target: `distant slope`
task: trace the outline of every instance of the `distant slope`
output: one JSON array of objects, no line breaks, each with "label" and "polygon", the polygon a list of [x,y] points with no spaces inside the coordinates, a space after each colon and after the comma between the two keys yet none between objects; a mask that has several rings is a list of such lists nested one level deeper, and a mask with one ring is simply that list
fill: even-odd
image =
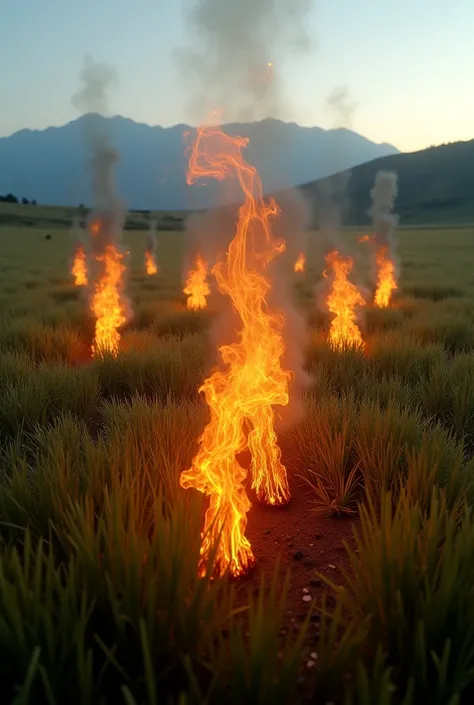
[{"label": "distant slope", "polygon": [[[474,223],[474,140],[433,147],[422,151],[388,156],[354,168],[348,188],[348,200],[349,204],[345,219],[348,224],[363,225],[371,222],[367,212],[371,205],[370,193],[377,171],[381,169],[395,171],[398,176],[399,191],[394,210],[400,214],[401,224]],[[314,203],[317,199],[317,193],[324,181],[303,185],[302,189]]]},{"label": "distant slope", "polygon": [[[39,203],[59,205],[89,204],[91,200],[87,162],[90,155],[86,135],[93,121],[107,125],[111,141],[120,153],[117,175],[118,189],[128,208],[140,209],[175,210],[205,208],[215,204],[215,184],[200,188],[187,186],[185,182],[186,163],[183,134],[188,126],[178,125],[170,128],[152,127],[121,117],[107,118],[89,114],[58,128],[50,128],[40,131],[23,130],[0,140],[0,193],[11,192],[21,198],[36,199]],[[381,156],[397,153],[395,148],[387,144],[376,144],[349,130],[324,130],[318,127],[308,128],[271,119],[256,123],[226,125],[226,132],[250,137],[250,143],[245,152],[246,158],[258,167],[266,193],[321,178]],[[233,200],[236,196],[226,190],[227,199]]]}]

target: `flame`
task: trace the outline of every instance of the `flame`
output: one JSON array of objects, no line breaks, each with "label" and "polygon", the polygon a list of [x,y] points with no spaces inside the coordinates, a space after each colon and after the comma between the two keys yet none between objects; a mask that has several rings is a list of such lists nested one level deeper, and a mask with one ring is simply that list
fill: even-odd
[{"label": "flame", "polygon": [[353,258],[343,256],[336,250],[332,250],[326,257],[326,262],[332,273],[330,275],[327,270],[322,273],[327,278],[332,277],[332,288],[326,300],[326,304],[330,312],[334,314],[330,327],[329,336],[329,344],[336,349],[342,349],[347,346],[363,346],[363,338],[357,322],[356,307],[365,305],[365,301],[358,289],[348,278],[353,266]]},{"label": "flame", "polygon": [[381,308],[388,307],[390,303],[392,292],[398,288],[395,277],[395,265],[390,256],[388,245],[384,245],[378,249],[376,254],[377,274],[377,287],[375,295],[375,305]]},{"label": "flame", "polygon": [[294,265],[294,271],[297,272],[303,272],[305,268],[306,260],[304,253],[300,253],[298,258]]},{"label": "flame", "polygon": [[154,275],[158,273],[158,269],[155,257],[152,251],[146,250],[145,253],[145,261],[146,273],[149,275]]},{"label": "flame", "polygon": [[213,550],[215,572],[221,575],[228,571],[236,576],[244,574],[253,563],[253,553],[245,531],[250,503],[243,484],[247,473],[237,459],[237,455],[246,449],[250,450],[252,483],[259,499],[273,505],[286,503],[290,496],[286,472],[276,440],[273,405],[287,405],[290,373],[282,370],[280,362],[284,347],[281,331],[285,317],[270,313],[265,298],[270,286],[262,272],[273,258],[285,250],[284,242],[272,240],[269,218],[279,212],[273,199],[267,205],[263,199],[261,182],[255,168],[243,161],[242,150],[248,143],[248,139],[228,136],[217,127],[204,127],[199,129],[189,162],[188,184],[200,177],[211,176],[220,180],[235,175],[246,197],[239,211],[235,236],[228,248],[225,261],[218,263],[213,269],[220,291],[229,296],[241,322],[237,342],[219,347],[223,369],[217,369],[200,387],[210,408],[211,418],[199,441],[199,449],[190,469],[181,475],[180,482],[184,488],[193,487],[210,496],[202,539],[200,571],[202,575]]},{"label": "flame", "polygon": [[84,248],[81,245],[77,247],[71,271],[74,281],[75,286],[81,286],[83,287],[88,285],[87,266],[86,256]]},{"label": "flame", "polygon": [[188,295],[187,304],[187,308],[191,310],[198,310],[206,308],[206,298],[210,293],[210,289],[207,280],[207,264],[201,256],[196,257],[196,267],[189,272],[185,287],[182,291]]},{"label": "flame", "polygon": [[124,255],[112,244],[108,244],[105,249],[104,253],[96,256],[97,261],[103,263],[103,274],[97,283],[91,304],[91,308],[96,318],[95,335],[92,347],[92,355],[108,352],[115,356],[117,355],[120,338],[119,328],[126,322],[125,308],[121,295],[123,284],[123,276],[126,268],[122,262]]},{"label": "flame", "polygon": [[100,230],[101,226],[101,225],[99,221],[94,221],[90,223],[90,230],[94,236],[97,236]]},{"label": "flame", "polygon": [[360,235],[357,239],[359,244],[360,243],[370,242],[374,239],[373,236],[366,234],[361,236]]}]

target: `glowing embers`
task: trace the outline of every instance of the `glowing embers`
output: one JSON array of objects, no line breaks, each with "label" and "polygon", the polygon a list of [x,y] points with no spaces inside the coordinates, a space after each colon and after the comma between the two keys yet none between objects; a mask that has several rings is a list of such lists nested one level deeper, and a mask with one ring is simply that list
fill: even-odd
[{"label": "glowing embers", "polygon": [[123,262],[124,255],[115,244],[107,244],[102,254],[97,254],[95,258],[102,269],[101,273],[96,283],[91,303],[91,309],[96,319],[94,340],[92,346],[92,356],[103,353],[108,353],[117,356],[120,338],[119,328],[127,321],[125,305],[123,301],[122,292],[124,284],[124,275],[126,268]]},{"label": "glowing embers", "polygon": [[252,485],[260,500],[272,505],[280,505],[288,502],[290,495],[286,472],[276,440],[273,405],[288,405],[288,384],[292,373],[282,370],[280,362],[284,349],[282,333],[285,317],[269,312],[266,298],[270,285],[263,273],[271,260],[285,250],[284,242],[272,239],[269,218],[277,215],[278,209],[274,201],[264,202],[261,182],[255,169],[243,160],[242,149],[249,140],[226,135],[217,127],[198,128],[189,163],[188,184],[201,177],[213,177],[220,180],[236,176],[246,197],[240,209],[235,235],[228,248],[225,261],[218,263],[213,269],[220,291],[229,296],[240,321],[236,342],[219,347],[221,366],[200,386],[212,414],[199,442],[199,449],[190,469],[181,475],[181,485],[186,488],[194,487],[209,496],[210,503],[206,513],[201,550],[201,573],[205,570],[210,556],[214,554],[214,572],[221,575],[228,571],[235,576],[244,574],[254,562],[252,550],[245,533],[250,503],[243,484],[248,473],[236,458],[245,449],[250,450]]},{"label": "glowing embers", "polygon": [[393,291],[397,290],[396,273],[396,269],[395,264],[391,258],[390,253],[389,245],[383,245],[378,249],[376,254],[377,278],[377,286],[374,298],[375,305],[381,308],[389,307]]},{"label": "glowing embers", "polygon": [[84,287],[88,285],[87,260],[85,250],[82,244],[77,246],[75,253],[71,271],[74,281],[75,286]]},{"label": "glowing embers", "polygon": [[187,301],[187,308],[191,310],[198,310],[206,308],[207,303],[206,298],[210,293],[210,289],[207,280],[207,264],[200,255],[196,259],[195,268],[189,272],[183,292],[188,296]]},{"label": "glowing embers", "polygon": [[158,273],[158,269],[154,252],[149,250],[145,250],[145,267],[147,275],[155,275]]},{"label": "glowing embers", "polygon": [[305,253],[300,253],[294,265],[294,271],[297,272],[304,272],[306,264],[306,258],[304,254]]},{"label": "glowing embers", "polygon": [[325,303],[328,309],[334,316],[331,322],[328,339],[331,346],[335,349],[343,349],[347,347],[362,347],[364,344],[361,331],[357,323],[357,309],[365,304],[365,300],[357,287],[348,278],[353,266],[353,259],[349,257],[344,257],[336,250],[332,250],[326,257],[327,268],[322,274],[331,282],[331,287]]}]

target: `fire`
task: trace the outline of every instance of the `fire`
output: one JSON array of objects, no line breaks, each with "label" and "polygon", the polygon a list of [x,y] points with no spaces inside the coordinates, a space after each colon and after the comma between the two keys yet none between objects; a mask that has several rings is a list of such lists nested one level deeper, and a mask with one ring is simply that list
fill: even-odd
[{"label": "fire", "polygon": [[358,237],[358,243],[360,243],[371,242],[374,238],[373,236],[366,234]]},{"label": "fire", "polygon": [[145,253],[145,261],[146,273],[149,275],[154,275],[158,273],[158,269],[155,257],[152,252],[147,250]]},{"label": "fire", "polygon": [[210,293],[210,289],[207,280],[207,264],[201,256],[196,257],[196,267],[189,272],[185,287],[182,291],[188,295],[187,304],[187,308],[191,310],[198,310],[206,308],[206,298]]},{"label": "fire", "polygon": [[290,496],[286,472],[276,440],[273,405],[288,405],[288,384],[292,374],[281,369],[280,360],[284,350],[282,335],[284,316],[269,313],[266,298],[270,285],[263,272],[270,261],[285,250],[284,242],[272,240],[269,218],[278,214],[278,207],[272,199],[267,205],[263,199],[261,182],[255,168],[244,162],[241,149],[249,143],[246,138],[228,136],[217,127],[199,127],[189,164],[188,182],[210,176],[220,180],[236,175],[244,194],[244,203],[240,209],[234,238],[228,248],[225,261],[218,263],[213,269],[220,291],[229,296],[241,322],[237,342],[219,347],[222,367],[205,380],[201,388],[211,412],[211,418],[199,441],[199,449],[190,469],[182,474],[180,481],[184,488],[194,487],[210,497],[202,539],[200,572],[204,571],[211,552],[215,550],[215,572],[221,575],[228,571],[236,576],[244,574],[253,563],[253,553],[245,532],[250,502],[244,487],[247,472],[237,459],[237,455],[246,449],[250,450],[252,483],[259,499],[271,505],[280,505],[288,501]]},{"label": "fire", "polygon": [[395,276],[395,265],[393,261],[390,257],[389,249],[387,245],[383,245],[378,250],[376,255],[377,273],[377,287],[375,295],[375,304],[382,309],[389,306],[393,291],[398,289]]},{"label": "fire", "polygon": [[104,253],[96,256],[96,261],[103,264],[103,273],[96,285],[91,305],[92,310],[96,318],[95,335],[92,350],[93,355],[103,352],[108,352],[115,356],[117,355],[120,338],[119,328],[126,322],[125,308],[121,296],[124,274],[126,268],[122,262],[124,256],[114,244],[107,244]]},{"label": "fire", "polygon": [[300,253],[298,258],[294,265],[294,271],[297,272],[303,272],[305,268],[306,260],[304,253]]},{"label": "fire", "polygon": [[86,254],[83,246],[79,246],[76,250],[74,259],[71,271],[74,281],[75,286],[79,286],[83,287],[88,285],[87,267]]},{"label": "fire", "polygon": [[353,258],[342,256],[337,250],[333,250],[326,257],[326,261],[331,273],[326,270],[322,274],[327,278],[332,277],[332,288],[326,300],[326,304],[330,312],[335,315],[331,322],[329,334],[329,344],[336,349],[342,349],[347,346],[363,346],[363,338],[357,322],[356,308],[365,304],[365,300],[358,289],[348,278],[353,266]]}]

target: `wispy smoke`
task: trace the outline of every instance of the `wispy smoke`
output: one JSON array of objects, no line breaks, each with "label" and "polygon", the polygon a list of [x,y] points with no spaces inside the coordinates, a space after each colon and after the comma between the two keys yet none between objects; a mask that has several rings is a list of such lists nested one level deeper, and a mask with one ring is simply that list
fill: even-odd
[{"label": "wispy smoke", "polygon": [[285,350],[282,359],[282,368],[293,370],[293,377],[289,386],[290,402],[288,406],[278,410],[276,418],[276,426],[280,431],[300,420],[304,413],[302,393],[310,384],[311,379],[305,368],[305,356],[309,338],[307,324],[304,316],[295,306],[292,295],[294,280],[293,266],[300,252],[307,252],[309,230],[311,222],[311,212],[310,205],[299,191],[289,190],[279,194],[276,199],[280,210],[278,217],[273,223],[272,232],[275,238],[285,240],[286,250],[283,256],[276,258],[270,265],[268,274],[272,285],[268,297],[270,309],[282,312],[285,318],[284,333]]},{"label": "wispy smoke", "polygon": [[85,233],[84,229],[81,224],[79,218],[74,218],[72,224],[70,232],[73,244],[74,250],[78,249],[80,246],[84,247],[85,243]]},{"label": "wispy smoke", "polygon": [[398,190],[398,178],[395,172],[381,171],[377,172],[374,185],[370,193],[372,201],[372,205],[370,212],[373,222],[375,239],[377,246],[388,245],[393,255],[395,245],[395,233],[398,222],[398,216],[392,213]]},{"label": "wispy smoke", "polygon": [[[88,219],[88,230],[90,235],[95,223],[97,227],[89,239],[91,251],[96,260],[105,253],[107,246],[113,245],[119,252],[123,252],[121,244],[125,213],[124,206],[116,191],[115,180],[115,170],[119,157],[118,153],[112,145],[107,130],[107,122],[97,115],[93,114],[85,122],[86,135],[92,154],[89,164],[92,184],[93,210]],[[91,57],[86,57],[84,66],[79,75],[81,86],[79,91],[73,95],[72,102],[75,107],[86,113],[107,113],[108,109],[107,95],[111,85],[117,81],[117,73],[114,68],[106,64],[98,63]],[[131,318],[131,308],[129,300],[123,295],[123,303],[127,312],[127,316]],[[101,267],[94,277],[100,276]]]},{"label": "wispy smoke", "polygon": [[344,127],[348,128],[352,126],[353,119],[357,106],[357,102],[354,101],[347,86],[341,86],[335,88],[330,94],[327,99],[327,104],[336,117],[336,122],[335,127]]},{"label": "wispy smoke", "polygon": [[241,120],[246,121],[258,119],[271,115],[282,117],[285,109],[285,95],[280,79],[280,70],[284,61],[291,55],[308,53],[315,45],[307,31],[307,18],[316,0],[187,0],[188,45],[176,53],[178,66],[191,98],[189,109],[191,119],[201,123],[207,118],[209,111],[217,108],[224,110],[224,121]]},{"label": "wispy smoke", "polygon": [[145,247],[146,251],[152,255],[154,255],[156,250],[157,244],[157,237],[156,233],[157,229],[157,221],[153,219],[150,221],[149,230],[147,234]]},{"label": "wispy smoke", "polygon": [[[101,253],[108,242],[116,243],[120,240],[124,216],[124,210],[123,205],[116,193],[115,184],[115,166],[118,161],[118,154],[111,144],[107,130],[105,121],[98,119],[96,115],[91,115],[85,123],[87,137],[92,153],[92,157],[89,164],[92,181],[92,191],[94,202],[94,211],[91,216],[92,220],[99,219],[104,226],[93,240],[94,250]],[[86,113],[95,112],[107,113],[107,93],[110,85],[118,79],[114,68],[106,64],[96,63],[92,57],[86,57],[84,66],[79,75],[81,88],[72,98],[73,105]]]},{"label": "wispy smoke", "polygon": [[334,248],[341,249],[343,246],[340,235],[345,211],[348,205],[348,196],[347,191],[352,172],[344,171],[329,177],[317,183],[316,188],[316,195],[314,200],[315,220],[319,231],[317,243],[324,255]]}]

